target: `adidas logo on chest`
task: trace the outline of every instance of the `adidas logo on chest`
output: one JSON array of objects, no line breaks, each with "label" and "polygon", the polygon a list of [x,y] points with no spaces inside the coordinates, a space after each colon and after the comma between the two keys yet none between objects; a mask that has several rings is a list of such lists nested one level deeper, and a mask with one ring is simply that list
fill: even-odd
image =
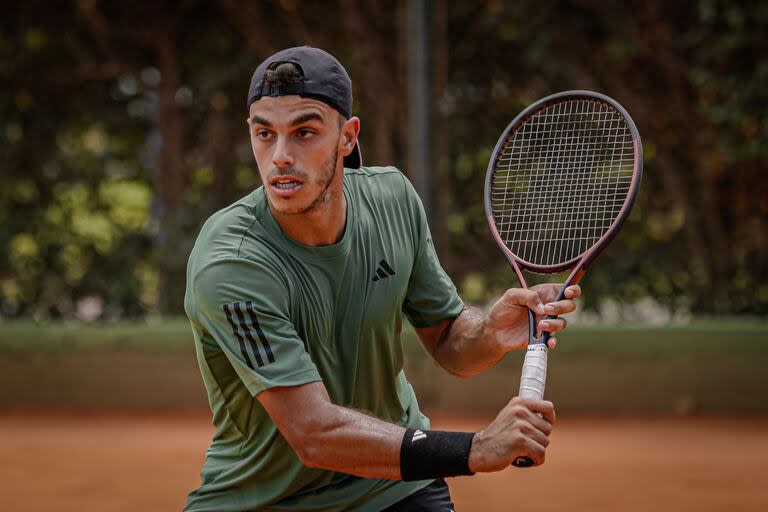
[{"label": "adidas logo on chest", "polygon": [[397,273],[395,271],[383,258],[379,263],[375,273],[372,279],[373,283],[374,282],[393,276]]}]

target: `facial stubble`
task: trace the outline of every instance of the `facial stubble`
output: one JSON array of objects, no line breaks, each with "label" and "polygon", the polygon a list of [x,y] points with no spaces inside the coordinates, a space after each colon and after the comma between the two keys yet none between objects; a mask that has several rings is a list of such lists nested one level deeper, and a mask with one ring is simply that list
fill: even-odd
[{"label": "facial stubble", "polygon": [[[309,213],[320,210],[330,202],[331,196],[329,189],[335,178],[337,170],[338,150],[335,146],[333,154],[329,160],[322,166],[323,172],[319,182],[322,189],[317,196],[307,207],[297,210],[279,210],[274,204],[270,204],[271,208],[284,215],[297,215]],[[306,179],[307,174],[293,167],[289,167],[281,171],[277,169],[273,170],[273,174],[280,175],[292,175]]]}]

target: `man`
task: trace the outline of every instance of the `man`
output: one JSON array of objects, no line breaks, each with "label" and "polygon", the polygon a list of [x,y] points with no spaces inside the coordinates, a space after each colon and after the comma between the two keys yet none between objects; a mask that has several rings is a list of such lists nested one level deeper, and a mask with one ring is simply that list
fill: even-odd
[{"label": "man", "polygon": [[[542,464],[555,415],[551,402],[513,399],[490,425],[478,433],[429,431],[429,420],[421,414],[413,389],[403,373],[402,314],[411,322],[429,353],[444,370],[461,377],[470,376],[491,367],[510,350],[524,348],[527,342],[527,307],[540,315],[573,312],[579,288],[570,287],[565,300],[549,303],[555,296],[555,285],[508,290],[486,314],[463,304],[436,257],[420,200],[406,178],[396,168],[363,168],[357,139],[361,121],[352,115],[351,81],[339,61],[320,49],[301,47],[281,51],[264,61],[253,74],[248,99],[250,138],[263,186],[210,218],[203,227],[189,259],[185,305],[194,332],[197,355],[217,429],[202,471],[202,485],[189,496],[187,511],[396,510],[448,511],[454,509],[443,477],[502,470],[521,455]],[[563,319],[540,321],[539,328],[554,333],[566,327]]]}]

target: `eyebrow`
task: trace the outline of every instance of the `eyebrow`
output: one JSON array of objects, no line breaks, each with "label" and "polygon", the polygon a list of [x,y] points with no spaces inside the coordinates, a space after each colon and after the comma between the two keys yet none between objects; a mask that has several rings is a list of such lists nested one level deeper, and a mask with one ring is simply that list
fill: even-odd
[{"label": "eyebrow", "polygon": [[314,120],[322,122],[325,120],[320,114],[312,112],[313,113],[307,113],[299,116],[292,121],[291,124],[293,126],[305,123]]},{"label": "eyebrow", "polygon": [[[293,126],[305,123],[314,120],[322,122],[325,120],[320,114],[312,112],[301,115],[291,121],[290,125]],[[255,123],[263,125],[267,127],[271,127],[273,126],[271,122],[257,115],[254,115],[249,118],[250,123]]]},{"label": "eyebrow", "polygon": [[272,123],[265,119],[257,115],[252,115],[248,120],[250,123],[255,124],[260,124],[268,127],[272,127]]}]

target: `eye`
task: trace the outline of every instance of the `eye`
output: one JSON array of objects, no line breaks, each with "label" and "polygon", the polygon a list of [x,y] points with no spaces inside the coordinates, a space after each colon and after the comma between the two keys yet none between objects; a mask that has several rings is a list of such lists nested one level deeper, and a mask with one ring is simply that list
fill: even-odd
[{"label": "eye", "polygon": [[299,138],[307,138],[311,136],[315,133],[313,130],[306,128],[302,128],[297,131]]},{"label": "eye", "polygon": [[268,140],[271,136],[271,132],[265,129],[259,129],[255,132],[255,136],[260,139],[264,140]]}]

